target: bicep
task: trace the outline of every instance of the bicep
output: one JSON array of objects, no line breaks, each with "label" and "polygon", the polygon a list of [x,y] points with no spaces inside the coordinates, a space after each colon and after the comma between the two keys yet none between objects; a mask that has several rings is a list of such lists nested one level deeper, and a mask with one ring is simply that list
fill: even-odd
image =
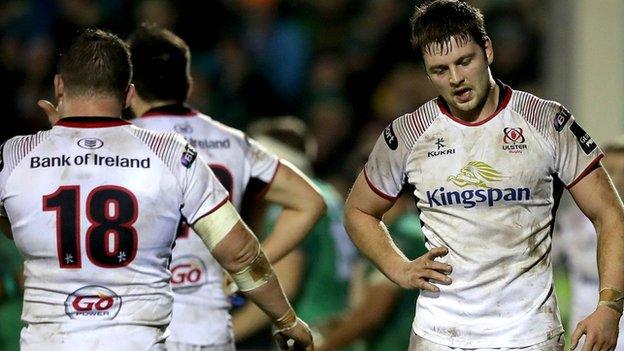
[{"label": "bicep", "polygon": [[281,205],[285,207],[299,207],[299,205],[314,202],[323,202],[319,191],[305,175],[295,167],[286,161],[280,161],[281,163],[269,188],[264,197],[267,201]]},{"label": "bicep", "polygon": [[396,200],[397,199],[391,198],[383,197],[373,190],[367,181],[363,171],[361,172],[355,182],[346,202],[345,211],[346,216],[349,217],[349,213],[353,213],[355,211],[369,215],[379,219],[381,219],[384,213],[388,211],[392,207]]},{"label": "bicep", "polygon": [[602,167],[598,167],[582,179],[571,188],[569,190],[575,201],[583,213],[593,222],[601,219],[607,216],[611,216],[613,212],[620,212],[622,209],[622,203],[614,187],[612,182],[607,173]]}]

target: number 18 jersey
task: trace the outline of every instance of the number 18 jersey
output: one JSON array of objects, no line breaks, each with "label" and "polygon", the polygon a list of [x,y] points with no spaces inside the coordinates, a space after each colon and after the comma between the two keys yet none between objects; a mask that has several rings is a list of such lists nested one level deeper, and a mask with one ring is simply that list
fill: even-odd
[{"label": "number 18 jersey", "polygon": [[51,323],[60,324],[60,331],[86,325],[116,325],[165,326],[170,322],[172,307],[169,264],[177,226],[182,215],[192,224],[227,201],[228,193],[182,137],[173,133],[159,133],[138,128],[116,118],[72,117],[62,119],[51,130],[10,139],[3,146],[0,168],[0,215],[7,217],[11,223],[14,240],[25,261],[25,287],[22,319],[28,324]]}]

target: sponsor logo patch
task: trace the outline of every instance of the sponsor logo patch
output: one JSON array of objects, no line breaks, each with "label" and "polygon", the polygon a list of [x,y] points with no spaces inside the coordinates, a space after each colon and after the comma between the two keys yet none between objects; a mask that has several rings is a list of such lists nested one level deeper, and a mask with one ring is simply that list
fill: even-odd
[{"label": "sponsor logo patch", "polygon": [[206,267],[200,258],[192,255],[185,255],[176,258],[171,264],[171,282],[173,291],[182,294],[189,294],[197,291],[200,287],[206,283]]},{"label": "sponsor logo patch", "polygon": [[197,156],[197,151],[187,144],[183,153],[181,157],[181,162],[184,167],[188,168],[192,165],[195,160]]},{"label": "sponsor logo patch", "polygon": [[571,116],[570,112],[562,106],[561,106],[559,111],[556,115],[554,121],[554,127],[557,132],[561,132]]},{"label": "sponsor logo patch", "polygon": [[447,178],[447,181],[460,188],[468,188],[456,191],[450,190],[440,187],[432,191],[426,191],[427,201],[430,207],[454,205],[461,205],[465,208],[472,208],[480,204],[487,204],[490,208],[501,201],[506,202],[513,202],[522,201],[530,199],[531,195],[530,189],[526,188],[499,188],[490,185],[500,181],[506,177],[489,165],[480,161],[469,161],[456,175],[452,175]]},{"label": "sponsor logo patch", "polygon": [[586,155],[589,155],[597,146],[591,137],[586,133],[582,127],[575,122],[570,125],[570,130],[575,136],[580,146]]},{"label": "sponsor logo patch", "polygon": [[523,134],[523,129],[519,127],[507,127],[503,129],[503,141],[505,145],[501,146],[503,150],[509,151],[509,153],[522,153],[522,150],[528,149],[525,143],[525,138]]},{"label": "sponsor logo patch", "polygon": [[434,157],[442,155],[455,154],[455,149],[453,148],[445,148],[446,146],[445,144],[446,142],[444,138],[437,138],[437,141],[435,142],[436,148],[436,150],[427,152],[427,157]]},{"label": "sponsor logo patch", "polygon": [[174,130],[179,133],[182,134],[189,134],[193,132],[193,129],[190,124],[186,123],[182,124],[175,124],[174,126]]},{"label": "sponsor logo patch", "polygon": [[79,140],[78,139],[77,145],[82,148],[85,149],[96,149],[100,148],[104,145],[103,141],[97,138],[83,138]]},{"label": "sponsor logo patch", "polygon": [[383,132],[384,138],[388,146],[391,150],[396,150],[398,147],[398,140],[393,130],[392,123],[385,128]]},{"label": "sponsor logo patch", "polygon": [[119,312],[122,304],[122,298],[108,288],[101,286],[92,285],[83,287],[69,294],[65,302],[65,312],[71,319],[84,320],[111,320],[115,318]]}]

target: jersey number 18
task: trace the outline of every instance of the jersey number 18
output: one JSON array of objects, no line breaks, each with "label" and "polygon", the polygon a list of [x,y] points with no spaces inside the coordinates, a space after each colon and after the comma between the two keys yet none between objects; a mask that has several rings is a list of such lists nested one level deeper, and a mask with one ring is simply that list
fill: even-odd
[{"label": "jersey number 18", "polygon": [[[100,267],[109,268],[123,267],[132,262],[136,255],[138,240],[136,231],[133,225],[137,219],[138,211],[138,204],[135,196],[129,190],[118,186],[107,185],[95,188],[88,194],[85,209],[90,225],[86,231],[85,240],[87,256],[92,263]],[[43,211],[56,211],[56,227],[57,249],[60,268],[82,268],[81,251],[80,218],[80,185],[60,186],[54,193],[43,196]]]}]

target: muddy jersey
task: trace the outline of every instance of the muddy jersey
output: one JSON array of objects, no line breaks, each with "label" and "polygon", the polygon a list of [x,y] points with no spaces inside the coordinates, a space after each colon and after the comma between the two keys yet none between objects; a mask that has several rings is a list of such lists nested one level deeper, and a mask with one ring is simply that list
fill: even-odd
[{"label": "muddy jersey", "polygon": [[406,182],[413,186],[428,247],[448,246],[449,254],[438,260],[451,265],[453,283],[448,286],[439,284],[440,293],[422,292],[417,301],[413,329],[419,335],[433,342],[454,347],[473,348],[522,347],[539,343],[563,331],[553,288],[551,260],[551,231],[559,198],[564,187],[570,188],[595,168],[603,153],[563,106],[557,103],[540,99],[530,94],[502,86],[499,106],[493,115],[481,122],[467,123],[452,116],[442,99],[433,99],[414,112],[396,119],[383,131],[374,148],[365,167],[365,176],[372,190],[384,198],[395,199]]},{"label": "muddy jersey", "polygon": [[[268,187],[277,171],[278,161],[276,157],[266,151],[254,141],[246,137],[241,131],[225,126],[198,112],[181,106],[168,106],[147,112],[140,118],[133,121],[136,125],[153,130],[162,131],[174,131],[182,134],[204,159],[230,193],[230,200],[240,212],[244,200],[249,197],[259,197]],[[193,231],[185,227],[181,232],[173,251],[172,272],[172,284],[175,298],[173,317],[170,327],[172,333],[169,340],[197,345],[217,345],[225,343],[231,336],[231,324],[228,312],[230,305],[223,289],[223,279],[222,270],[200,239]]]},{"label": "muddy jersey", "polygon": [[171,275],[168,266],[177,226],[182,215],[191,223],[227,202],[228,193],[182,137],[174,133],[159,133],[135,127],[117,118],[73,117],[60,120],[51,130],[12,138],[3,145],[0,175],[0,215],[7,217],[11,223],[15,243],[24,258],[25,288],[22,320],[30,324],[52,323],[60,326],[58,332],[88,325],[115,325],[166,326],[170,321],[173,297],[169,283]]}]

